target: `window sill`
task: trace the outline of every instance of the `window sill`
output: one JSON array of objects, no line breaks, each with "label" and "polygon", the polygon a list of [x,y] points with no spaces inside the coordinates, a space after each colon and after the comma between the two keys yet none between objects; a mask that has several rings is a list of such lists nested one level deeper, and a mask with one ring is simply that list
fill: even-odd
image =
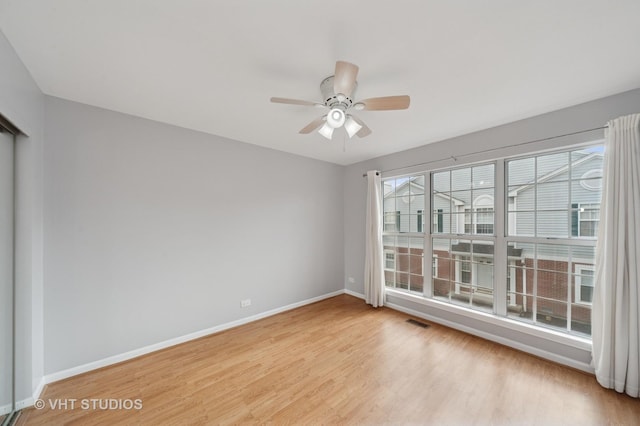
[{"label": "window sill", "polygon": [[434,299],[428,299],[422,296],[388,288],[386,288],[385,293],[395,297],[426,306],[450,312],[480,321],[505,328],[548,340],[579,349],[591,351],[592,347],[591,339],[581,337],[535,326],[510,319],[511,318],[500,317],[490,314],[450,304]]}]

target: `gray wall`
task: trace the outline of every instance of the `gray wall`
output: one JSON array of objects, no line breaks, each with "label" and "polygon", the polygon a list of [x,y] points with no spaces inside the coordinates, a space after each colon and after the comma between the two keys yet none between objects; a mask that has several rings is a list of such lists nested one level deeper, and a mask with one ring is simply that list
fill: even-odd
[{"label": "gray wall", "polygon": [[[640,112],[640,89],[631,91],[497,127],[359,163],[348,166],[345,171],[344,189],[345,227],[344,241],[345,253],[345,289],[357,293],[363,293],[364,245],[364,225],[366,198],[366,180],[361,176],[368,170],[388,171],[383,177],[413,172],[430,170],[525,153],[571,145],[603,137],[603,130],[599,130],[547,140],[543,139],[604,126],[608,120],[627,114]],[[545,349],[584,362],[588,362],[589,353],[576,354],[561,346],[550,346]],[[430,307],[420,306],[421,310],[433,317],[450,318],[449,314]],[[460,316],[459,323],[472,329],[478,327],[474,321]],[[522,339],[525,344],[536,346],[529,336],[514,336]],[[395,298],[393,303],[409,305],[401,299]],[[505,335],[505,331],[494,326],[495,333]],[[508,146],[538,140],[539,142],[516,146]]]},{"label": "gray wall", "polygon": [[[344,167],[305,158],[55,98],[46,97],[45,198],[45,374],[54,373],[218,325],[343,289],[343,206],[342,187]],[[240,300],[250,298],[252,306],[241,309]]]},{"label": "gray wall", "polygon": [[43,276],[42,263],[43,255],[42,232],[42,157],[43,135],[43,113],[44,97],[4,35],[0,31],[0,113],[8,119],[24,133],[29,136],[22,135],[17,138],[16,155],[16,284],[17,288],[16,295],[17,312],[16,321],[17,332],[16,351],[16,397],[17,403],[32,396],[33,392],[40,383],[43,376]]}]

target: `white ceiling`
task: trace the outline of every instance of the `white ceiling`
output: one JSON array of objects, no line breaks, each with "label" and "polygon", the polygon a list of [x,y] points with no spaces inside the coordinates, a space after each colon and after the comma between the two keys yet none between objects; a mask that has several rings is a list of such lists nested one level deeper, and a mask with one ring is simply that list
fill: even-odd
[{"label": "white ceiling", "polygon": [[[0,0],[0,26],[44,93],[55,96],[251,143],[344,165],[482,129],[640,87],[640,1],[636,0],[403,0],[383,1],[361,0],[108,0]],[[343,130],[330,142],[318,134],[300,135],[297,131],[322,113],[318,109],[269,103],[270,96],[320,101],[319,82],[333,73],[336,59],[350,61],[360,66],[356,99],[401,94],[411,95],[411,107],[404,111],[364,111],[357,113],[374,132],[369,138],[346,140],[346,153],[343,149]]]}]

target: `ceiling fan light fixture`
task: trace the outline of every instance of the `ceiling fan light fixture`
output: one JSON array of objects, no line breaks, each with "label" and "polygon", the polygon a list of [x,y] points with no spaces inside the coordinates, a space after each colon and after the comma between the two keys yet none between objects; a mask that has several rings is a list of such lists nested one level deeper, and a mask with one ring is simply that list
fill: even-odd
[{"label": "ceiling fan light fixture", "polygon": [[323,126],[318,130],[318,133],[330,140],[332,139],[332,135],[334,130],[334,128],[329,125],[326,121]]},{"label": "ceiling fan light fixture", "polygon": [[327,124],[333,129],[341,127],[345,122],[345,112],[338,108],[334,108],[329,111],[327,118]]},{"label": "ceiling fan light fixture", "polygon": [[347,132],[349,136],[350,139],[362,129],[362,125],[358,124],[353,118],[351,115],[347,115],[344,125],[345,129]]},{"label": "ceiling fan light fixture", "polygon": [[355,115],[349,114],[355,111],[376,111],[403,110],[409,108],[411,98],[407,95],[388,96],[368,98],[356,102],[354,92],[358,86],[357,77],[359,70],[357,65],[343,61],[336,61],[335,74],[326,78],[320,82],[321,102],[315,102],[286,98],[272,97],[270,102],[285,104],[305,106],[313,106],[323,109],[328,113],[313,120],[299,131],[300,134],[308,134],[317,130],[324,137],[331,140],[335,130],[344,126],[349,138],[356,136],[363,138],[372,134],[371,129]]}]

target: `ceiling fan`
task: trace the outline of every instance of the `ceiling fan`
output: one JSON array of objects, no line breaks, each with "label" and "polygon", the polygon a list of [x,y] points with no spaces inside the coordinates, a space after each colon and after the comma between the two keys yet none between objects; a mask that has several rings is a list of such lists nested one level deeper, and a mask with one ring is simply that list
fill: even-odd
[{"label": "ceiling fan", "polygon": [[336,61],[335,74],[321,81],[320,88],[323,98],[323,102],[316,102],[276,97],[271,97],[270,102],[306,106],[313,106],[329,110],[326,114],[316,119],[300,130],[300,134],[308,134],[319,128],[318,132],[331,141],[334,130],[343,126],[351,139],[354,135],[362,138],[368,136],[372,132],[363,121],[350,113],[351,110],[366,110],[371,111],[408,109],[410,102],[410,97],[406,95],[370,98],[355,102],[353,97],[357,86],[356,78],[359,70],[358,66],[344,61]]}]

